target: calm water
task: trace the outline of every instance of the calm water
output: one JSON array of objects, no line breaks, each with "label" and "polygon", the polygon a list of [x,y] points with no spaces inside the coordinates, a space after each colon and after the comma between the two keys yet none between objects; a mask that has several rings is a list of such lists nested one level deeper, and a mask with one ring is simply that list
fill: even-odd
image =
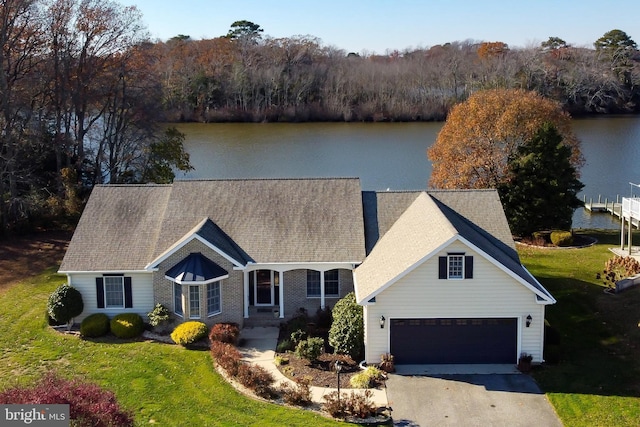
[{"label": "calm water", "polygon": [[[426,150],[435,140],[443,123],[327,123],[273,124],[182,124],[177,127],[186,135],[185,143],[195,170],[186,175],[187,178],[202,178],[360,177],[363,190],[416,190],[426,188],[431,171],[431,165],[426,156]],[[585,185],[580,197],[610,199],[631,194],[629,182],[640,183],[640,117],[608,117],[574,120],[574,130],[580,139],[586,160],[581,179]],[[579,208],[574,217],[574,227],[618,228],[620,223],[606,214],[589,214]],[[633,188],[636,195],[640,193],[640,188]]]}]

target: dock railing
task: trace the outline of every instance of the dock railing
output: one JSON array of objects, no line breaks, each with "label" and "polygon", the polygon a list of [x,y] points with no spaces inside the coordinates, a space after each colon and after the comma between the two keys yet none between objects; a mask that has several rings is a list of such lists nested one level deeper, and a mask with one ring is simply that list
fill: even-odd
[{"label": "dock railing", "polygon": [[640,198],[634,197],[635,198],[630,198],[622,197],[622,215],[627,218],[640,219]]}]

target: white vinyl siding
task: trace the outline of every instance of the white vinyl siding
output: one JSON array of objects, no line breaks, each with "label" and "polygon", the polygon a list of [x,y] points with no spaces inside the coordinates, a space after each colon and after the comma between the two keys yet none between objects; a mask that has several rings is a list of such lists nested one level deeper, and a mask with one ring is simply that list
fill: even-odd
[{"label": "white vinyl siding", "polygon": [[[82,293],[84,308],[83,312],[75,318],[75,322],[80,322],[86,317],[95,313],[104,313],[111,317],[123,312],[123,304],[119,307],[111,307],[97,308],[96,278],[123,278],[116,276],[103,276],[103,272],[96,272],[94,273],[73,273],[68,275],[68,282]],[[125,276],[131,277],[132,283],[132,295],[133,307],[124,309],[127,312],[133,312],[142,316],[143,320],[147,319],[146,314],[154,308],[153,281],[153,273],[139,272],[141,273],[125,273]]]},{"label": "white vinyl siding", "polygon": [[[376,304],[365,306],[366,338],[366,361],[370,363],[379,363],[381,354],[389,352],[389,319],[410,318],[516,318],[521,320],[518,325],[518,353],[526,352],[533,355],[534,361],[541,362],[544,327],[544,305],[537,304],[535,294],[482,256],[472,251],[460,242],[456,242],[431,258],[401,279],[376,296]],[[444,285],[438,278],[438,256],[447,256],[447,251],[465,253],[474,257],[474,279],[455,281]],[[531,327],[525,328],[524,321],[527,315],[531,315],[533,319]],[[379,322],[381,314],[387,319],[385,329],[380,329]]]}]

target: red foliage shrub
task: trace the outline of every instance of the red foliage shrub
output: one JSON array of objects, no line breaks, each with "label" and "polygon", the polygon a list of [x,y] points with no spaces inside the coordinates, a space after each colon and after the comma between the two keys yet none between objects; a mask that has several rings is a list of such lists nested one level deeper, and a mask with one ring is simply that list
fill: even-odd
[{"label": "red foliage shrub", "polygon": [[338,397],[338,392],[336,391],[324,396],[325,402],[322,408],[334,418],[343,418],[349,416],[356,418],[367,418],[375,413],[375,407],[371,400],[372,392],[366,389],[364,392],[358,393],[352,391],[350,395],[342,394]]},{"label": "red foliage shrub", "polygon": [[275,392],[272,386],[274,382],[273,376],[265,369],[260,366],[245,364],[241,363],[238,368],[238,372],[236,377],[239,382],[246,387],[254,391],[259,397],[270,398],[274,396]]},{"label": "red foliage shrub", "polygon": [[53,374],[48,374],[31,388],[18,387],[6,390],[0,394],[0,403],[5,404],[70,404],[70,418],[76,422],[72,425],[105,427],[112,426],[133,426],[133,418],[131,414],[121,409],[112,391],[105,390],[94,384],[84,383],[79,380],[69,380],[60,378]]},{"label": "red foliage shrub", "polygon": [[238,373],[238,369],[241,362],[241,354],[236,348],[229,344],[216,341],[212,341],[210,347],[212,357],[216,363],[226,371],[228,375],[235,377]]},{"label": "red foliage shrub", "polygon": [[209,335],[209,338],[211,342],[217,341],[230,344],[236,344],[240,334],[240,330],[238,324],[234,323],[216,323],[212,328]]},{"label": "red foliage shrub", "polygon": [[300,406],[309,406],[312,401],[310,386],[311,378],[298,378],[295,385],[285,382],[281,384],[279,391],[282,395],[284,401],[289,404]]}]

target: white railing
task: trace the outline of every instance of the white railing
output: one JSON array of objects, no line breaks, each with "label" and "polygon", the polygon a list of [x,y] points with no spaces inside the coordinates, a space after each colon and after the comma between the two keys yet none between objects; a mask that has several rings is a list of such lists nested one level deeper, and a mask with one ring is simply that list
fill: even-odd
[{"label": "white railing", "polygon": [[622,215],[627,218],[632,217],[630,218],[640,219],[640,198],[635,197],[633,198],[624,198],[623,196],[622,203]]}]

